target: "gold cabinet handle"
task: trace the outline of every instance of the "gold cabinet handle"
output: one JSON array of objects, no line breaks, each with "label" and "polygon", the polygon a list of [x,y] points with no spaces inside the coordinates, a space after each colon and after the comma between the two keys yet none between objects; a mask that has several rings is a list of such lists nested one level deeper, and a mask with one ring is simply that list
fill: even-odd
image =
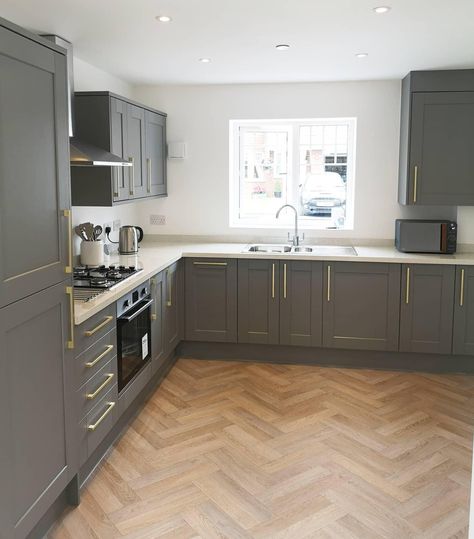
[{"label": "gold cabinet handle", "polygon": [[462,308],[464,304],[464,286],[465,274],[465,270],[463,269],[461,269],[461,273],[460,292],[460,299],[459,304]]},{"label": "gold cabinet handle", "polygon": [[283,268],[284,271],[283,276],[283,296],[285,300],[287,297],[287,265],[288,264],[284,263]]},{"label": "gold cabinet handle", "polygon": [[69,296],[69,302],[70,332],[70,340],[67,341],[66,345],[68,349],[74,349],[74,302],[73,287],[70,286],[66,287],[66,292]]},{"label": "gold cabinet handle", "polygon": [[119,174],[118,167],[116,167],[115,170],[113,168],[114,186],[114,197],[119,197]]},{"label": "gold cabinet handle", "polygon": [[417,193],[418,173],[418,167],[416,164],[414,167],[413,192],[413,203],[416,204],[417,200]]},{"label": "gold cabinet handle", "polygon": [[72,217],[72,213],[70,209],[63,209],[62,212],[63,216],[67,218],[68,234],[68,264],[65,268],[65,273],[69,274],[72,273]]},{"label": "gold cabinet handle", "polygon": [[405,303],[408,304],[409,304],[410,298],[410,267],[407,267],[406,276],[406,284],[405,299]]},{"label": "gold cabinet handle", "polygon": [[[150,280],[152,292],[151,294],[154,298],[156,294],[156,290],[157,282],[156,278],[153,278]],[[154,312],[151,313],[150,319],[152,320],[156,320],[157,318],[156,308],[158,301],[157,303],[156,297],[154,303],[153,301],[154,308]]]},{"label": "gold cabinet handle", "polygon": [[227,266],[227,263],[225,262],[200,262],[194,261],[193,264],[199,266]]},{"label": "gold cabinet handle", "polygon": [[150,193],[151,191],[151,181],[152,169],[152,165],[151,158],[147,158],[147,192]]},{"label": "gold cabinet handle", "polygon": [[106,316],[103,322],[102,322],[97,326],[94,329],[90,330],[84,332],[84,335],[88,337],[93,335],[113,320],[113,316]]},{"label": "gold cabinet handle", "polygon": [[272,289],[272,299],[276,298],[275,297],[275,265],[273,262],[272,267],[272,285],[271,283]]},{"label": "gold cabinet handle", "polygon": [[93,431],[97,429],[97,428],[100,424],[108,415],[112,410],[116,404],[115,402],[108,402],[107,404],[107,408],[106,410],[96,422],[96,423],[90,425],[86,428],[90,431]]},{"label": "gold cabinet handle", "polygon": [[106,378],[104,382],[92,393],[90,393],[86,394],[87,401],[88,400],[92,400],[96,398],[107,385],[111,382],[114,377],[114,373],[110,373],[106,375]]},{"label": "gold cabinet handle", "polygon": [[167,306],[170,307],[172,306],[172,285],[170,277],[170,273],[169,270],[166,270],[166,277],[168,290],[167,299]]},{"label": "gold cabinet handle", "polygon": [[107,345],[105,350],[91,362],[86,362],[85,365],[87,368],[91,368],[95,366],[99,361],[114,349],[114,345]]},{"label": "gold cabinet handle", "polygon": [[331,300],[331,267],[329,264],[327,267],[327,301],[330,302]]},{"label": "gold cabinet handle", "polygon": [[134,189],[134,159],[133,157],[129,157],[129,162],[133,164],[128,168],[130,168],[129,181],[129,193],[132,197],[135,194]]}]

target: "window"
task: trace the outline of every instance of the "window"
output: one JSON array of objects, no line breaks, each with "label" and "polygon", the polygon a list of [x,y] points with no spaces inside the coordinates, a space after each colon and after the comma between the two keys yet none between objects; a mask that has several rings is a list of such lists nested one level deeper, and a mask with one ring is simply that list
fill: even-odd
[{"label": "window", "polygon": [[286,225],[291,218],[290,211],[285,218],[281,215],[281,222],[275,218],[276,211],[284,204],[292,204],[298,211],[301,226],[305,228],[330,229],[350,229],[353,225],[353,202],[356,120],[352,118],[324,119],[280,121],[269,120],[259,121],[230,121],[231,154],[230,173],[230,225],[240,227],[272,227],[279,228]]}]

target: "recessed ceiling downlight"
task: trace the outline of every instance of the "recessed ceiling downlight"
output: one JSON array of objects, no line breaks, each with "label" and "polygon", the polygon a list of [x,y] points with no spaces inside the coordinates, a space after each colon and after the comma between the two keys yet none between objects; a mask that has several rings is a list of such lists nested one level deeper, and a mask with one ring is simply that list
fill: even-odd
[{"label": "recessed ceiling downlight", "polygon": [[362,53],[357,53],[355,56],[360,59],[368,57],[368,53],[364,53],[366,52]]},{"label": "recessed ceiling downlight", "polygon": [[392,9],[391,8],[390,6],[378,6],[372,9],[377,14],[383,14],[388,12]]},{"label": "recessed ceiling downlight", "polygon": [[159,22],[166,23],[173,21],[171,20],[173,19],[169,16],[163,15],[159,16],[156,17],[156,18]]},{"label": "recessed ceiling downlight", "polygon": [[284,51],[289,49],[290,47],[290,45],[288,44],[279,44],[275,46],[276,49],[280,51]]},{"label": "recessed ceiling downlight", "polygon": [[210,63],[211,61],[211,59],[207,57],[201,57],[203,58],[199,58],[199,62],[204,63]]}]

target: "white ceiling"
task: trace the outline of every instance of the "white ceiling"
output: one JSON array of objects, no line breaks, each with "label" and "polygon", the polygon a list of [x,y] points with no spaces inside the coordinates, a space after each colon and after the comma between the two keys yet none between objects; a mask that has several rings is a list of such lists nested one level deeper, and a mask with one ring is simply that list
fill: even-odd
[{"label": "white ceiling", "polygon": [[[474,67],[474,0],[40,0],[0,0],[0,16],[32,30],[58,34],[73,42],[78,57],[130,82],[140,84],[173,83],[295,82],[304,81],[400,78],[410,70],[423,69]],[[376,15],[371,9],[378,5],[391,5],[393,10],[383,15]],[[155,21],[155,15],[171,15],[173,22],[165,24]],[[291,49],[281,53],[274,48],[277,43],[290,43]],[[213,58],[210,64],[198,63],[200,56]],[[370,55],[362,60],[354,57],[357,52],[366,52]]]}]

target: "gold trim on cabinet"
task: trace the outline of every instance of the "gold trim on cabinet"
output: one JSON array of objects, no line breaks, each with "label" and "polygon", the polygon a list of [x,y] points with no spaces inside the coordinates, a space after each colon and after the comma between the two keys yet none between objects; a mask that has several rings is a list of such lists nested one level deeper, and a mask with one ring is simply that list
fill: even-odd
[{"label": "gold trim on cabinet", "polygon": [[416,164],[414,167],[413,192],[413,203],[416,204],[417,200],[417,193],[418,173],[418,167]]},{"label": "gold trim on cabinet", "polygon": [[285,300],[287,297],[287,265],[285,262],[283,265],[284,274],[283,275],[283,296]]},{"label": "gold trim on cabinet", "polygon": [[410,267],[407,267],[406,274],[406,284],[405,299],[405,303],[408,304],[409,304],[410,296]]},{"label": "gold trim on cabinet", "polygon": [[72,273],[72,217],[72,213],[70,209],[63,209],[62,212],[63,216],[67,218],[68,226],[68,264],[65,268],[65,273],[69,274]]},{"label": "gold trim on cabinet", "polygon": [[114,349],[114,345],[107,345],[105,350],[91,362],[86,362],[85,365],[87,368],[91,368],[95,366],[99,361]]},{"label": "gold trim on cabinet", "polygon": [[97,423],[88,426],[87,429],[90,431],[94,431],[107,416],[109,414],[116,404],[115,402],[108,402],[107,404],[108,408],[96,422]]},{"label": "gold trim on cabinet", "polygon": [[93,335],[105,326],[111,321],[113,320],[113,316],[106,316],[104,320],[97,326],[94,329],[83,332],[85,336],[89,337]]},{"label": "gold trim on cabinet", "polygon": [[69,304],[70,310],[69,308],[70,324],[70,340],[67,341],[66,345],[68,349],[74,349],[74,302],[73,287],[67,285],[66,292],[69,296]]},{"label": "gold trim on cabinet", "polygon": [[459,304],[461,308],[462,307],[464,306],[464,288],[465,272],[465,268],[461,269],[461,273],[460,292],[460,300]]},{"label": "gold trim on cabinet", "polygon": [[129,194],[133,197],[135,193],[134,188],[134,171],[135,173],[134,166],[134,157],[129,157],[128,161],[133,164],[128,168],[130,168],[129,181]]},{"label": "gold trim on cabinet", "polygon": [[108,373],[104,382],[92,393],[90,393],[86,394],[86,399],[88,400],[92,400],[96,398],[102,391],[112,380],[114,377],[114,373]]},{"label": "gold trim on cabinet", "polygon": [[150,193],[151,191],[151,183],[152,167],[151,158],[147,158],[146,160],[147,162],[147,192]]},{"label": "gold trim on cabinet", "polygon": [[327,301],[330,302],[331,300],[331,267],[329,264],[327,267]]},{"label": "gold trim on cabinet", "polygon": [[167,302],[166,303],[168,307],[172,307],[172,285],[170,277],[170,273],[169,270],[166,270],[166,277],[168,292]]},{"label": "gold trim on cabinet", "polygon": [[[154,277],[150,280],[152,292],[152,297],[154,297],[156,293],[157,279]],[[151,314],[150,318],[152,321],[157,320],[157,316],[156,311],[157,301],[153,301],[154,305],[155,312]]]},{"label": "gold trim on cabinet", "polygon": [[276,298],[275,297],[275,265],[276,264],[272,263],[272,284],[271,282],[272,290],[272,299]]},{"label": "gold trim on cabinet", "polygon": [[198,262],[194,261],[193,264],[196,265],[215,266],[227,266],[227,263],[225,262]]}]

